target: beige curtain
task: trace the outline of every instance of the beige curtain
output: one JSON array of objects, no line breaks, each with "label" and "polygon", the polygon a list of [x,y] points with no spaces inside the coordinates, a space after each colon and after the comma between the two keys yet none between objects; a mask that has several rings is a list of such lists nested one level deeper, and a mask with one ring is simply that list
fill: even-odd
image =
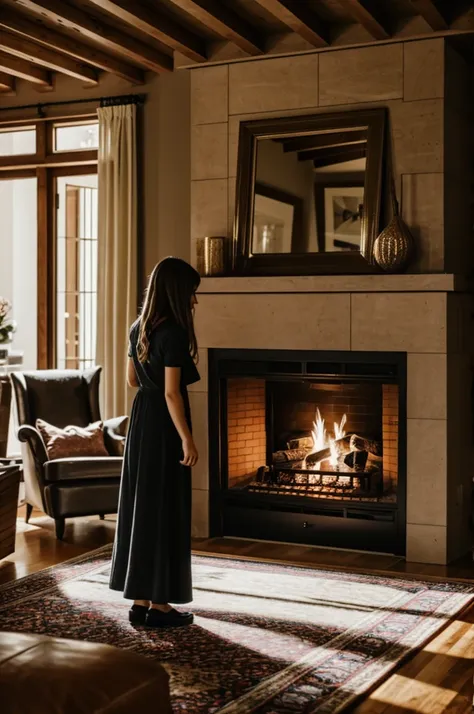
[{"label": "beige curtain", "polygon": [[126,370],[129,327],[136,318],[137,312],[137,179],[136,156],[136,108],[134,104],[99,108],[99,149],[98,172],[99,201],[98,218],[98,305],[96,362],[103,367],[101,382],[101,409],[104,419],[128,413],[130,402],[130,391],[126,384]]}]

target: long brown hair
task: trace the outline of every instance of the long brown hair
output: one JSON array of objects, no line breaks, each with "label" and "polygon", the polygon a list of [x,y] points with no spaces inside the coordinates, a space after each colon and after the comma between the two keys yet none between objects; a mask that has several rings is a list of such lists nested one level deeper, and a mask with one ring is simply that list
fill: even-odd
[{"label": "long brown hair", "polygon": [[151,333],[156,326],[165,320],[170,320],[185,329],[188,335],[190,352],[193,359],[197,358],[197,343],[194,329],[193,314],[191,303],[192,298],[200,283],[200,275],[193,267],[183,260],[175,257],[169,257],[164,259],[156,265],[151,274],[146,291],[145,299],[139,320],[139,332],[137,344],[137,355],[140,362],[147,361],[149,354]]}]

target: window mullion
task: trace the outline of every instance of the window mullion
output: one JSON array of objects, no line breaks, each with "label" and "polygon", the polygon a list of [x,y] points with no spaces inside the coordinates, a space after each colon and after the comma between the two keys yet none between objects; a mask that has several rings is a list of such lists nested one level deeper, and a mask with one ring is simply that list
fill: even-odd
[{"label": "window mullion", "polygon": [[44,167],[38,167],[36,172],[37,178],[37,220],[38,224],[37,299],[38,331],[38,357],[37,361],[39,369],[47,369],[55,366],[55,288],[56,284],[55,271],[54,230],[54,219],[55,183],[50,171]]},{"label": "window mullion", "polygon": [[45,162],[47,154],[47,144],[48,122],[36,122],[36,158],[38,164],[42,164]]}]

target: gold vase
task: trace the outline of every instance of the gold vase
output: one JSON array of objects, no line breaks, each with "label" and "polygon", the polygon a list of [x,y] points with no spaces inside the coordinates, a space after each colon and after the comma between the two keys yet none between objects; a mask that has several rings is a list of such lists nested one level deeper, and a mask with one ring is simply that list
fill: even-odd
[{"label": "gold vase", "polygon": [[203,243],[203,274],[207,277],[221,276],[225,274],[226,266],[226,239],[223,237],[205,237]]},{"label": "gold vase", "polygon": [[202,276],[204,275],[204,239],[200,238],[196,240],[196,268],[199,274]]},{"label": "gold vase", "polygon": [[373,249],[373,255],[376,262],[379,267],[386,272],[390,272],[394,273],[403,271],[411,259],[415,247],[415,243],[412,234],[403,220],[400,215],[398,201],[396,195],[395,184],[392,165],[390,160],[390,195],[392,207],[392,218],[390,222],[386,227],[379,235],[375,241]]},{"label": "gold vase", "polygon": [[394,215],[388,226],[383,230],[377,238],[374,245],[374,257],[377,264],[381,269],[387,272],[401,272],[407,265],[413,252],[414,242],[413,238],[407,226],[398,215]]}]

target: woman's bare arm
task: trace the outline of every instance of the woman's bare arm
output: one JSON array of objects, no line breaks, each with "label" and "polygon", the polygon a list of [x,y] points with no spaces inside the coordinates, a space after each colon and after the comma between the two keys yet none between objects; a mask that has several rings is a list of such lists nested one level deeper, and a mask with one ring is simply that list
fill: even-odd
[{"label": "woman's bare arm", "polygon": [[129,387],[135,388],[139,386],[134,365],[133,359],[129,358],[127,366],[127,383]]},{"label": "woman's bare arm", "polygon": [[181,463],[187,466],[194,466],[198,459],[198,455],[186,418],[184,404],[180,389],[181,372],[181,368],[177,367],[165,367],[165,398],[169,412],[175,427],[182,441],[184,457]]}]

